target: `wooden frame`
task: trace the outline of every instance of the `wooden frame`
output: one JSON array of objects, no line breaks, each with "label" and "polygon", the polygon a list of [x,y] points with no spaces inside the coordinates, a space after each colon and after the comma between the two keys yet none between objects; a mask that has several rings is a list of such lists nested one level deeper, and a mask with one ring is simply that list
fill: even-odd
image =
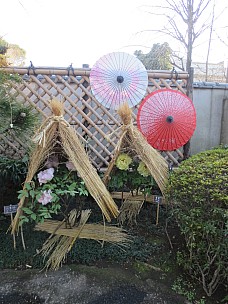
[{"label": "wooden frame", "polygon": [[[96,168],[101,171],[106,169],[112,157],[112,154],[121,133],[120,127],[121,123],[116,111],[107,109],[102,106],[91,93],[90,80],[90,69],[81,69],[50,67],[32,67],[27,68],[15,67],[0,68],[0,70],[21,75],[22,77],[22,82],[18,84],[12,83],[12,94],[16,95],[18,100],[22,103],[32,105],[34,111],[42,117],[46,118],[50,112],[49,100],[54,97],[64,102],[65,110],[65,118],[75,129],[79,137],[84,144],[91,161]],[[186,86],[189,75],[185,72],[181,72],[174,76],[171,71],[148,71],[148,77],[149,83],[146,95],[158,89],[167,88],[181,91],[182,93],[186,93]],[[13,139],[5,135],[0,135],[0,155],[5,155],[14,158],[20,158],[26,152],[26,144],[21,142],[15,138]],[[183,159],[182,150],[178,149],[179,150],[163,152],[162,154],[166,160],[175,165],[179,165],[179,159]],[[137,107],[135,107],[133,113],[134,124],[137,112]]]}]

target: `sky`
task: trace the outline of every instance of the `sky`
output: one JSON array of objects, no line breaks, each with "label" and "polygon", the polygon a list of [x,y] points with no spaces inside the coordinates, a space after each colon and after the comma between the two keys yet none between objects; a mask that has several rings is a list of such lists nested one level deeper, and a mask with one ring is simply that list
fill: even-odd
[{"label": "sky", "polygon": [[[161,27],[165,23],[164,16],[148,14],[149,9],[148,5],[156,5],[158,1],[154,0],[62,0],[7,0],[1,2],[0,36],[8,42],[13,44],[17,44],[26,51],[26,65],[29,65],[30,61],[36,66],[44,66],[67,67],[71,64],[75,67],[82,67],[82,64],[89,64],[91,68],[95,62],[102,56],[112,52],[126,52],[132,55],[135,50],[142,50],[145,54],[149,51],[154,43],[159,43],[168,42],[173,49],[183,53],[183,51],[179,45],[168,37],[152,32],[148,32],[148,30]],[[227,34],[228,30],[223,28],[227,25],[228,14],[228,10],[223,9],[228,5],[227,0],[216,0],[216,13],[222,12],[220,18],[215,22],[216,30],[219,34],[220,38],[228,40]],[[216,63],[228,60],[228,47],[223,44],[217,36],[217,34],[213,34],[210,58],[210,63]],[[207,45],[208,45],[208,34],[199,38],[198,45],[193,51],[193,60],[198,61],[205,62]]]}]

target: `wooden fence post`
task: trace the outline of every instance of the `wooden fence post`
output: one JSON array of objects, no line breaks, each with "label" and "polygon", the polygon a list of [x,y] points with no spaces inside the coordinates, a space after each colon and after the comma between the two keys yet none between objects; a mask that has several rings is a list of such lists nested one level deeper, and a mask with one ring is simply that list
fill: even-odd
[{"label": "wooden fence post", "polygon": [[[193,99],[193,83],[194,69],[195,68],[191,67],[189,72],[189,76],[187,80],[186,90],[186,94],[192,101]],[[190,139],[183,147],[183,160],[189,158],[190,154]]]}]

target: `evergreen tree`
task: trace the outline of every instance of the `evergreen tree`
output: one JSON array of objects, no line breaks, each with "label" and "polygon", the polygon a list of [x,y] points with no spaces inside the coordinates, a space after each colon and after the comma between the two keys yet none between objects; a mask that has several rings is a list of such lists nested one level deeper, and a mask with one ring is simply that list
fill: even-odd
[{"label": "evergreen tree", "polygon": [[140,50],[135,50],[134,54],[144,65],[147,70],[170,70],[172,67],[170,58],[172,53],[172,51],[167,42],[166,42],[162,44],[157,43],[153,45],[149,53],[145,54]]},{"label": "evergreen tree", "polygon": [[[33,111],[32,107],[26,106],[17,101],[15,94],[13,93],[12,82],[20,83],[21,79],[18,75],[11,75],[3,71],[0,71],[0,134],[9,137],[15,137],[23,139],[23,138],[27,138],[34,132],[34,127],[38,121],[37,115]],[[6,55],[8,47],[7,42],[0,38],[0,67],[6,67],[8,64]]]}]

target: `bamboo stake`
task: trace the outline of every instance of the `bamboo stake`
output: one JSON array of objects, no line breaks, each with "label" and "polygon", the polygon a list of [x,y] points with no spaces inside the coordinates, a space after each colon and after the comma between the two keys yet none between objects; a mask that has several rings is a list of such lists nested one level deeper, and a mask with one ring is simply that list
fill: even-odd
[{"label": "bamboo stake", "polygon": [[156,225],[158,225],[159,219],[159,214],[160,204],[158,200],[157,204],[157,208],[156,217]]},{"label": "bamboo stake", "polygon": [[[13,241],[14,249],[16,249],[16,242],[15,233],[13,233]],[[11,218],[11,226],[13,222],[13,214],[12,213],[10,214]]]},{"label": "bamboo stake", "polygon": [[[22,75],[27,74],[29,70],[29,74],[33,75],[37,74],[52,75],[67,75],[71,73],[71,75],[82,76],[90,76],[90,73],[91,69],[87,69],[79,68],[72,69],[69,73],[69,69],[64,67],[40,67],[38,66],[33,69],[29,69],[29,67],[10,67],[0,68],[0,70],[10,73],[14,73]],[[170,79],[171,77],[171,73],[170,71],[162,70],[148,70],[148,77],[157,78],[166,78]],[[179,78],[180,79],[188,79],[189,77],[188,73],[184,72],[178,72]]]}]

